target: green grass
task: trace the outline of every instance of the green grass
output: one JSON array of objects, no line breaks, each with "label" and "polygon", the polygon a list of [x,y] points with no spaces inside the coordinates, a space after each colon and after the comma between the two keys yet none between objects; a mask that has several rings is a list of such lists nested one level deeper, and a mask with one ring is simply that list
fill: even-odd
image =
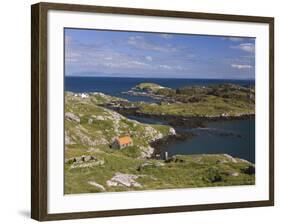
[{"label": "green grass", "polygon": [[189,116],[219,116],[226,112],[228,115],[237,116],[243,114],[255,113],[255,106],[244,101],[237,101],[229,99],[224,99],[219,97],[213,96],[207,96],[204,101],[192,103],[169,103],[153,104],[145,103],[139,104],[139,108],[138,111],[145,114],[166,115]]},{"label": "green grass", "polygon": [[128,157],[137,158],[139,157],[141,153],[138,146],[130,146],[122,149],[120,149],[120,152],[124,155]]},{"label": "green grass", "polygon": [[[105,163],[103,166],[90,168],[76,169],[70,169],[68,164],[65,166],[66,182],[65,189],[65,193],[69,194],[78,193],[98,192],[101,191],[87,182],[94,181],[104,186],[107,191],[117,191],[140,190],[163,189],[205,187],[243,185],[248,185],[255,184],[255,175],[244,174],[241,170],[249,165],[244,162],[233,163],[229,161],[226,163],[216,163],[220,160],[227,160],[227,157],[220,155],[203,155],[177,156],[183,161],[177,162],[164,163],[164,166],[147,166],[139,171],[138,170],[139,165],[147,161],[140,160],[125,156],[118,151],[110,154],[106,153],[98,155],[99,157],[104,159]],[[106,185],[106,181],[112,178],[116,172],[140,175],[143,175],[136,180],[142,185],[142,188],[134,187],[130,188],[122,187],[109,187]],[[220,181],[212,181],[213,172],[221,177]],[[239,176],[235,177],[228,175],[232,172],[238,172]],[[157,160],[148,160],[151,162],[160,162]]]},{"label": "green grass", "polygon": [[[99,160],[103,160],[105,164],[97,166],[85,168],[71,168],[71,164],[65,164],[65,194],[100,192],[100,189],[87,183],[90,181],[94,181],[104,186],[107,191],[121,191],[144,190],[201,187],[242,185],[255,184],[255,175],[246,174],[244,171],[250,164],[239,160],[235,163],[231,162],[225,155],[198,155],[182,156],[178,155],[175,160],[168,163],[152,159],[148,160],[139,158],[142,149],[149,146],[149,142],[156,136],[160,134],[164,137],[169,134],[170,126],[162,125],[151,125],[139,123],[128,119],[99,105],[103,103],[109,103],[113,101],[119,101],[120,99],[104,95],[96,94],[90,94],[89,98],[83,99],[73,96],[75,95],[67,91],[65,110],[74,114],[80,118],[80,122],[65,120],[65,131],[71,140],[71,144],[66,144],[65,158],[69,158],[78,157],[84,155],[90,155],[94,156]],[[144,103],[140,104],[140,109],[147,113],[161,114],[192,115],[196,114],[200,115],[204,114],[215,115],[222,112],[237,113],[241,113],[253,110],[252,106],[243,101],[232,102],[230,99],[212,95],[207,95],[205,101],[201,101],[194,103],[172,103],[174,104],[162,103],[161,105]],[[106,185],[106,181],[111,179],[117,172],[140,175],[136,181],[142,185],[142,188],[134,187],[110,187]],[[118,136],[129,134],[133,140],[133,146],[118,150],[110,148],[113,138]],[[140,165],[148,162],[154,164],[138,169]],[[238,172],[239,176],[232,176],[228,174],[232,172]],[[164,163],[164,166],[156,166],[160,162]],[[224,163],[219,161],[228,161]]]},{"label": "green grass", "polygon": [[[140,156],[141,152],[140,148],[146,148],[151,140],[161,133],[163,137],[169,134],[170,127],[165,125],[156,125],[142,124],[131,120],[111,110],[105,108],[94,102],[99,102],[103,101],[115,100],[115,98],[106,95],[94,94],[90,94],[89,98],[83,99],[76,97],[69,92],[66,95],[66,112],[70,112],[81,118],[79,123],[73,121],[65,120],[65,128],[67,136],[70,138],[73,144],[67,144],[67,149],[65,154],[67,158],[80,153],[85,153],[93,148],[103,151],[107,151],[110,150],[110,146],[114,139],[115,138],[120,136],[129,135],[133,138],[134,145],[131,149],[123,149],[123,153],[128,156],[135,157]],[[78,153],[75,153],[75,149]]]},{"label": "green grass", "polygon": [[163,101],[159,104],[151,103],[141,103],[137,104],[139,109],[138,111],[145,114],[164,115],[193,116],[220,116],[226,113],[231,116],[239,116],[245,114],[255,114],[255,91],[254,87],[245,87],[240,85],[230,84],[220,84],[204,86],[189,86],[176,89],[165,88],[153,83],[142,83],[136,86],[136,87],[145,91],[151,91],[155,94],[170,101],[176,101],[167,103]]}]

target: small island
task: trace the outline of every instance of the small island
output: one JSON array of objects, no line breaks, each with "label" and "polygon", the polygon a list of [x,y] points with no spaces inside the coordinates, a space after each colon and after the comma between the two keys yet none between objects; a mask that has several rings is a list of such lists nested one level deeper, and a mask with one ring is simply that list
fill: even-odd
[{"label": "small island", "polygon": [[142,102],[137,104],[133,103],[132,106],[137,108],[136,113],[156,115],[171,115],[189,117],[218,118],[222,116],[227,118],[249,116],[254,115],[255,111],[255,89],[252,87],[244,87],[240,85],[230,84],[221,84],[205,86],[190,86],[174,89],[168,88],[152,83],[142,83],[125,93],[131,95],[138,95],[151,97],[155,99],[157,103],[150,103],[150,104]]}]

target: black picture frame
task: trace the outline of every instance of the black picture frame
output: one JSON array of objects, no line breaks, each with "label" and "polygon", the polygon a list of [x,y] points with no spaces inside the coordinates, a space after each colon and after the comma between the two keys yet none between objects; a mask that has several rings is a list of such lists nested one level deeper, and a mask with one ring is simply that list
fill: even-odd
[{"label": "black picture frame", "polygon": [[[48,3],[39,3],[32,6],[31,20],[31,26],[32,30],[31,35],[32,40],[31,51],[32,64],[31,65],[31,123],[32,145],[31,149],[32,153],[31,174],[31,217],[39,221],[99,217],[134,215],[162,213],[179,212],[233,208],[257,207],[262,206],[274,206],[274,18],[270,17],[231,15],[176,11],[171,11],[131,8],[108,7],[83,5]],[[49,10],[59,10],[91,13],[91,12],[134,15],[145,16],[154,16],[172,18],[191,18],[209,20],[263,23],[269,25],[269,97],[270,106],[268,107],[270,117],[269,124],[269,200],[257,201],[194,205],[144,208],[119,210],[97,211],[80,212],[72,213],[48,214],[47,185],[47,156],[48,152],[47,147],[47,126],[48,122],[47,115],[48,108],[47,97],[47,29],[48,22],[46,17]]]}]

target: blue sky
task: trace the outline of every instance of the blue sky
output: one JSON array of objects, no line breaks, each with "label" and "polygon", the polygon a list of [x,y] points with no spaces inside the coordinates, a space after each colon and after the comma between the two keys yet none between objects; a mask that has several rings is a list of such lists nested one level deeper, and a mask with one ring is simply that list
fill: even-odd
[{"label": "blue sky", "polygon": [[254,79],[255,75],[255,39],[246,37],[233,37],[171,34],[157,33],[131,32],[76,29],[65,29],[65,74],[68,76],[108,76],[131,77],[152,77],[175,78],[187,78],[232,79]]}]

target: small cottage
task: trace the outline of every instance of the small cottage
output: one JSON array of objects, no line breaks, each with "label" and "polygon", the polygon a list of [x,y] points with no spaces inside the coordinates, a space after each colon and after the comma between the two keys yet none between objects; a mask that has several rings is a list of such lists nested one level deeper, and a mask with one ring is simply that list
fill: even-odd
[{"label": "small cottage", "polygon": [[122,136],[124,137],[119,137],[115,139],[112,145],[112,148],[119,149],[126,148],[124,147],[132,146],[133,144],[133,142],[130,136]]}]

